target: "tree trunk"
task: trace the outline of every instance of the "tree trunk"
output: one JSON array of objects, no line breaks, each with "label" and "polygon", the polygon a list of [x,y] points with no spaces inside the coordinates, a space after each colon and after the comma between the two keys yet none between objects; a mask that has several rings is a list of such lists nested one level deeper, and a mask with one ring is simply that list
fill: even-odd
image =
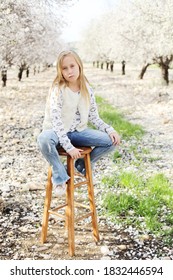
[{"label": "tree trunk", "polygon": [[163,84],[169,85],[169,66],[164,64],[162,64],[160,65],[162,73]]},{"label": "tree trunk", "polygon": [[143,66],[139,76],[139,79],[143,79],[145,73],[149,65],[152,65],[148,63],[149,64],[147,64]]}]

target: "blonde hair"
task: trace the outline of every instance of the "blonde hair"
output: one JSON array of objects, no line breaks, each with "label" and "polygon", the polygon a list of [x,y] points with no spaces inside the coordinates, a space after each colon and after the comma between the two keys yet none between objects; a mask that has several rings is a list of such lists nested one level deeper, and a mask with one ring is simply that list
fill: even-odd
[{"label": "blonde hair", "polygon": [[71,50],[66,50],[68,51],[62,51],[59,55],[57,61],[57,66],[56,64],[57,71],[57,75],[53,82],[52,87],[58,86],[59,90],[61,86],[68,86],[68,83],[64,78],[62,74],[62,63],[65,56],[72,55],[76,61],[79,67],[79,85],[81,94],[88,102],[89,100],[89,94],[87,86],[89,83],[87,79],[84,74],[82,61],[79,56],[75,51]]}]

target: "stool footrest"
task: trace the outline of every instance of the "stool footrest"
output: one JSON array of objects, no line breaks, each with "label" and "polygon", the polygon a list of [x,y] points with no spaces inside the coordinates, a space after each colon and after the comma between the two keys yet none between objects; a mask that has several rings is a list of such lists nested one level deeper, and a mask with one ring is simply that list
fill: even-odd
[{"label": "stool footrest", "polygon": [[74,201],[74,206],[85,208],[89,210],[90,210],[90,207],[81,203],[75,202]]},{"label": "stool footrest", "polygon": [[76,172],[75,171],[74,176],[84,178],[86,177],[82,174],[78,172]]},{"label": "stool footrest", "polygon": [[76,219],[76,222],[78,222],[85,219],[86,218],[87,218],[93,215],[92,214],[91,212],[88,213]]},{"label": "stool footrest", "polygon": [[49,210],[48,212],[53,215],[55,215],[63,219],[64,220],[65,220],[65,216],[62,214],[58,213],[54,211]]},{"label": "stool footrest", "polygon": [[76,188],[81,186],[84,185],[88,184],[90,182],[87,180],[83,181],[82,181],[78,183],[74,184],[75,189]]},{"label": "stool footrest", "polygon": [[67,203],[64,204],[59,206],[55,208],[54,208],[51,210],[49,211],[56,211],[63,208],[67,206]]}]

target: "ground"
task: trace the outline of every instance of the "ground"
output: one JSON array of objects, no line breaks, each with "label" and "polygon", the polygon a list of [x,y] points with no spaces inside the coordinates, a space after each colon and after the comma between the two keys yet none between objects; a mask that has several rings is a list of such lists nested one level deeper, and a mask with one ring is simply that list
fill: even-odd
[{"label": "ground", "polygon": [[[2,194],[0,202],[1,219],[0,232],[0,259],[71,259],[68,255],[68,247],[66,234],[64,230],[64,224],[52,218],[50,222],[48,240],[44,245],[40,244],[40,234],[48,164],[43,160],[36,143],[36,138],[41,130],[44,113],[46,96],[56,72],[55,68],[49,68],[34,75],[30,73],[29,79],[24,76],[21,82],[17,81],[17,71],[11,68],[8,72],[7,88],[1,88],[0,97],[1,104],[0,113],[2,134],[0,135],[2,156],[1,161],[2,171],[0,175]],[[159,162],[147,165],[146,173],[162,171],[173,183],[173,169],[172,158],[173,140],[172,136],[173,124],[172,108],[173,104],[173,84],[162,86],[160,79],[160,70],[156,68],[149,68],[143,80],[138,80],[139,69],[126,65],[126,75],[121,75],[120,65],[115,66],[114,72],[94,68],[88,63],[85,67],[85,72],[97,95],[104,97],[113,105],[121,111],[129,121],[140,124],[145,128],[146,132],[142,143],[151,150],[151,154],[160,158]],[[160,255],[164,258],[172,258],[173,253],[170,248],[163,247],[160,240],[153,239],[151,235],[132,230],[132,233],[113,224],[99,213],[99,194],[103,191],[97,183],[95,187],[96,201],[98,213],[99,229],[101,239],[99,243],[95,244],[92,237],[90,223],[82,223],[76,226],[76,256],[72,259],[155,259]],[[97,180],[98,182],[104,170],[109,174],[112,164],[109,157],[98,163]],[[170,70],[170,79],[173,74]]]}]

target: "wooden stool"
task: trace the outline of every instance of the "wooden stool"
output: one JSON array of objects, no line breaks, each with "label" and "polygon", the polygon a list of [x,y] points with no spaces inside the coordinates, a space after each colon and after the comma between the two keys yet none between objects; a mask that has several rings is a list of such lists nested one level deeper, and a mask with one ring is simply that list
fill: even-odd
[{"label": "wooden stool", "polygon": [[[74,224],[74,220],[77,221],[84,219],[91,215],[94,240],[97,242],[99,241],[99,235],[97,221],[97,217],[94,196],[94,191],[92,179],[92,174],[90,160],[90,153],[92,149],[89,147],[77,147],[83,150],[82,155],[84,158],[85,163],[86,175],[82,176],[84,180],[78,183],[74,184],[75,174],[74,159],[72,159],[70,155],[62,148],[59,148],[58,151],[59,155],[67,157],[67,172],[70,177],[67,183],[66,199],[66,203],[57,207],[52,210],[50,209],[52,194],[52,183],[51,179],[52,175],[52,170],[49,166],[48,175],[48,179],[47,183],[45,201],[44,208],[43,221],[42,225],[41,242],[43,243],[46,241],[48,228],[49,213],[55,215],[65,219],[65,224],[68,230],[68,235],[69,255],[74,257],[75,251],[75,243]],[[84,204],[74,202],[74,189],[83,185],[87,185],[88,191],[88,198],[91,206],[82,205]],[[78,219],[74,218],[74,206],[83,207],[91,211]],[[59,210],[63,208],[65,208],[65,215],[58,213],[58,209]]]}]

